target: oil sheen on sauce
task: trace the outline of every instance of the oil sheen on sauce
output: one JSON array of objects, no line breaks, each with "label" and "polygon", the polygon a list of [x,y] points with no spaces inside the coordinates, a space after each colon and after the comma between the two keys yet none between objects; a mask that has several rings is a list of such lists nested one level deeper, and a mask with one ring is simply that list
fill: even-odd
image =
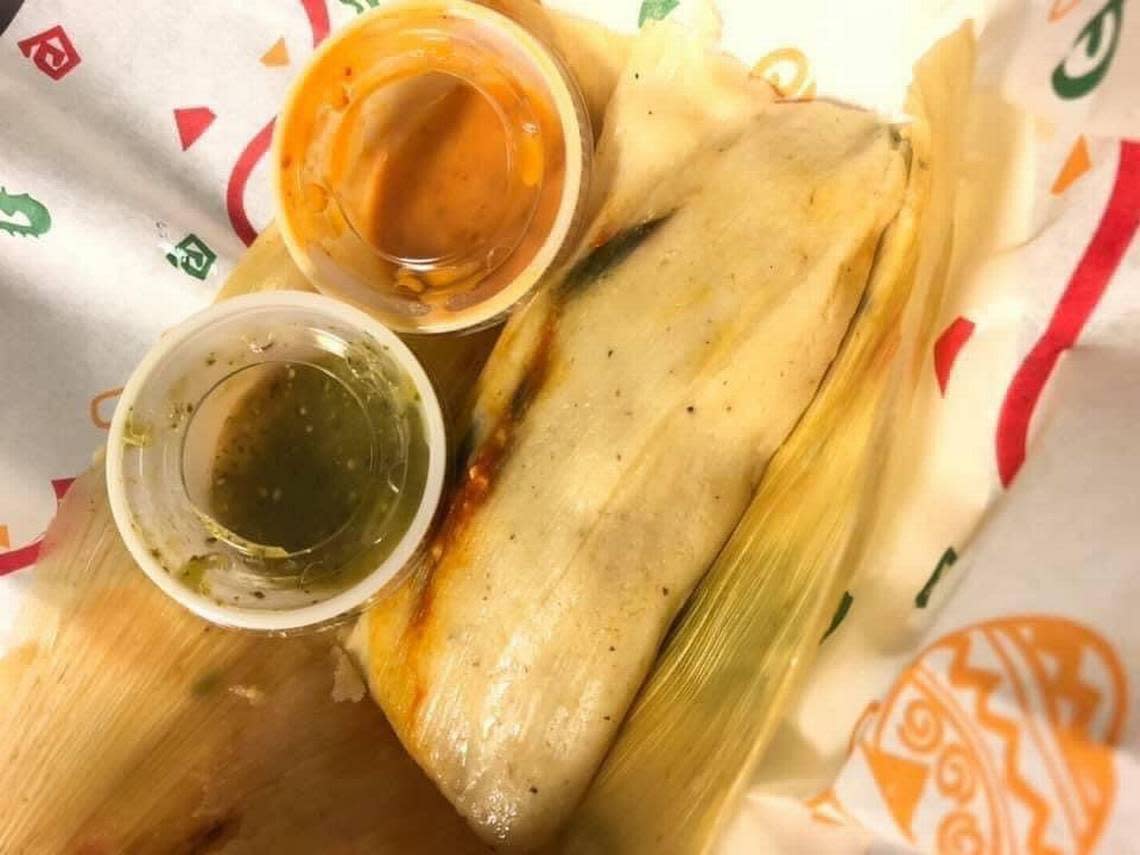
[{"label": "oil sheen on sauce", "polygon": [[[378,172],[369,215],[372,242],[389,257],[414,263],[447,262],[480,250],[489,252],[497,233],[502,230],[517,203],[511,200],[513,159],[503,121],[495,105],[476,89],[457,80],[419,110],[416,122],[386,148],[383,166]],[[514,212],[517,221],[530,212]],[[515,222],[513,227],[525,226],[525,222]]]}]

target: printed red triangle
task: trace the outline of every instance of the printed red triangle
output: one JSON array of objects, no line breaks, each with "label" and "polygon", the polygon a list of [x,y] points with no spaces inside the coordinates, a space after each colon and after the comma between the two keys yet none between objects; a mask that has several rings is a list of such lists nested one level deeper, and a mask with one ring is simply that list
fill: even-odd
[{"label": "printed red triangle", "polygon": [[194,144],[213,122],[216,117],[213,111],[206,107],[175,108],[174,115],[183,152]]}]

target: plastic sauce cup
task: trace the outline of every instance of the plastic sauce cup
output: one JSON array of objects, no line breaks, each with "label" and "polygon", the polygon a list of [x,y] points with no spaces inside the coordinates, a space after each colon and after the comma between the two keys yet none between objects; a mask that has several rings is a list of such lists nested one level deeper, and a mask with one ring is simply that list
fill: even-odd
[{"label": "plastic sauce cup", "polygon": [[554,264],[580,224],[592,157],[592,134],[578,87],[551,51],[515,21],[489,8],[461,0],[386,5],[362,15],[321,46],[290,90],[274,134],[273,165],[279,224],[292,258],[319,291],[357,304],[399,331],[433,333],[481,327],[499,320]]},{"label": "plastic sauce cup", "polygon": [[110,429],[106,466],[110,503],[116,524],[135,561],[164,592],[204,619],[226,626],[277,632],[322,625],[360,609],[407,567],[423,541],[439,502],[446,465],[445,427],[431,382],[410,351],[391,331],[361,310],[318,294],[268,291],[220,302],[167,332],[136,369],[122,393]]}]

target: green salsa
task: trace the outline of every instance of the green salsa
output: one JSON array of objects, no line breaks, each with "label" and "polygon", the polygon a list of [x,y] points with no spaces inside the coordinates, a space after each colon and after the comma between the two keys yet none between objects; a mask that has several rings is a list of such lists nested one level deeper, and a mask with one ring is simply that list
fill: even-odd
[{"label": "green salsa", "polygon": [[228,554],[257,579],[257,587],[313,592],[348,587],[379,566],[407,531],[419,505],[427,479],[428,451],[419,398],[412,385],[386,354],[365,346],[351,346],[344,356],[324,353],[310,361],[264,362],[238,369],[222,381],[196,406],[192,418],[212,426],[209,440],[194,447],[208,447],[206,487],[190,497],[205,525],[209,551],[188,564],[178,576],[187,586],[201,590],[214,553]]},{"label": "green salsa", "polygon": [[240,406],[226,419],[214,460],[210,489],[210,515],[221,525],[247,541],[296,553],[319,545],[346,525],[366,496],[373,469],[374,439],[380,455],[391,451],[395,438],[383,435],[395,429],[386,419],[374,431],[359,399],[329,370],[305,363],[280,363],[246,395]]}]

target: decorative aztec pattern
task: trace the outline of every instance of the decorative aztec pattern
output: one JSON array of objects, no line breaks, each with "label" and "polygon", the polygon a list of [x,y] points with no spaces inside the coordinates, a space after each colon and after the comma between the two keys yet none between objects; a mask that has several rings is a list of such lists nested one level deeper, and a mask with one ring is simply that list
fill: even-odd
[{"label": "decorative aztec pattern", "polygon": [[878,827],[886,816],[904,843],[938,855],[1084,855],[1093,851],[1113,806],[1117,788],[1112,749],[1121,739],[1128,697],[1124,668],[1112,646],[1089,628],[1060,617],[1029,615],[997,619],[955,631],[934,643],[902,674],[883,701],[871,704],[856,726],[847,763],[830,790],[808,802],[817,818],[827,822],[856,822]]}]

